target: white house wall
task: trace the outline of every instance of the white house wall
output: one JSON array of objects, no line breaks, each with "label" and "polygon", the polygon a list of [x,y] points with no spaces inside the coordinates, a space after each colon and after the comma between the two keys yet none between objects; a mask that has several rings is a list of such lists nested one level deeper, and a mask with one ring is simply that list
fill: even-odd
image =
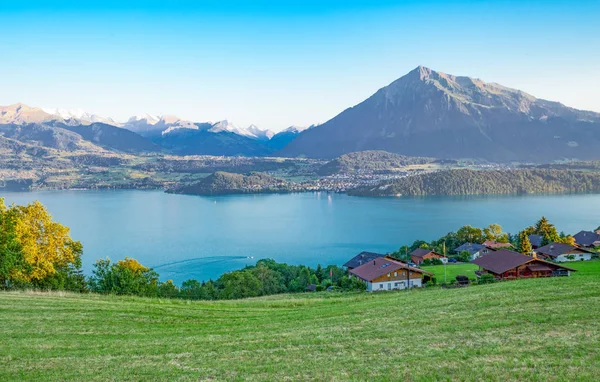
[{"label": "white house wall", "polygon": [[[407,281],[393,281],[377,282],[373,283],[371,282],[367,282],[367,291],[371,292],[376,291],[397,290],[406,289],[407,285]],[[411,279],[410,281],[411,287],[421,287],[422,285],[421,279]]]},{"label": "white house wall", "polygon": [[[587,260],[591,260],[591,254],[564,254],[559,256],[554,260],[557,262],[569,262]],[[569,259],[568,256],[573,256],[573,259]]]}]

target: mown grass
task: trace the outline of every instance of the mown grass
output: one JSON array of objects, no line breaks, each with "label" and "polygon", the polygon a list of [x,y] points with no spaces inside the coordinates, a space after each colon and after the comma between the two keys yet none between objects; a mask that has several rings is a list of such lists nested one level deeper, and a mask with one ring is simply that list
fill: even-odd
[{"label": "mown grass", "polygon": [[459,275],[467,276],[471,279],[476,279],[475,271],[479,269],[477,265],[469,263],[462,263],[458,264],[452,263],[445,265],[425,266],[420,267],[425,270],[434,274],[436,278],[438,283],[444,282],[445,271],[446,273],[446,278],[447,282],[451,282],[452,280],[456,280],[456,276]]},{"label": "mown grass", "polygon": [[0,380],[283,380],[503,380],[600,380],[600,262],[572,264],[582,271],[569,278],[531,279],[446,290],[436,289],[393,292],[347,294],[329,293],[276,296],[240,301],[200,302],[73,294],[12,292],[0,292]]}]

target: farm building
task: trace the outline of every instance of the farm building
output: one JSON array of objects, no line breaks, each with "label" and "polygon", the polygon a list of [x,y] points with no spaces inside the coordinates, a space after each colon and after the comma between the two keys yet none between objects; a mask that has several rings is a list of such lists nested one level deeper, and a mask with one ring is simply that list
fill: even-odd
[{"label": "farm building", "polygon": [[472,243],[465,243],[454,250],[455,254],[459,254],[464,251],[469,252],[471,256],[471,260],[475,259],[488,253],[494,250],[487,247],[482,244]]},{"label": "farm building", "polygon": [[579,246],[589,248],[594,248],[600,246],[600,234],[590,231],[582,231],[573,236],[575,241]]},{"label": "farm building", "polygon": [[440,259],[443,263],[447,262],[447,257],[436,252],[431,250],[422,248],[418,248],[409,254],[413,263],[417,265],[421,264],[424,260],[429,259]]},{"label": "farm building", "polygon": [[504,248],[511,248],[512,246],[512,244],[508,243],[503,243],[495,241],[490,240],[486,240],[483,244],[485,246],[494,250]]},{"label": "farm building", "polygon": [[532,234],[528,236],[528,238],[529,240],[533,249],[536,249],[542,246],[543,241],[543,237],[542,235]]},{"label": "farm building", "polygon": [[568,244],[558,243],[555,242],[539,248],[535,250],[536,256],[557,262],[565,262],[574,261],[591,260],[593,252],[581,247],[573,246]]},{"label": "farm building", "polygon": [[479,275],[486,273],[492,274],[499,279],[532,278],[558,276],[569,276],[571,271],[575,270],[550,262],[538,258],[507,250],[502,249],[479,258],[472,262],[479,266],[480,270],[476,272]]},{"label": "farm building", "polygon": [[350,275],[358,278],[366,283],[367,287],[367,291],[379,291],[420,287],[434,275],[417,268],[411,267],[402,262],[387,256],[385,257],[380,257],[349,271]]},{"label": "farm building", "polygon": [[363,251],[342,265],[349,270],[356,268],[377,258],[387,256],[384,254],[375,253],[371,252]]}]

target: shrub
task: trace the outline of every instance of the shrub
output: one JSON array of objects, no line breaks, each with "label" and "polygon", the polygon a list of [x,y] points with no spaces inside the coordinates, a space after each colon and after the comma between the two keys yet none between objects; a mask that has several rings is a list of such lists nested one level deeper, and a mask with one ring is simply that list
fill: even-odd
[{"label": "shrub", "polygon": [[491,274],[486,273],[486,274],[481,275],[479,281],[480,284],[484,284],[491,283],[495,281],[495,276]]}]

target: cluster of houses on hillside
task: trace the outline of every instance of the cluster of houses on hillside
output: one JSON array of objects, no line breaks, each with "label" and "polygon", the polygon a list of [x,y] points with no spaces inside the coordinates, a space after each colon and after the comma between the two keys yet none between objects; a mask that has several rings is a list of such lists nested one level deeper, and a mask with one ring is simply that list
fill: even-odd
[{"label": "cluster of houses on hillside", "polygon": [[[542,245],[543,238],[536,235],[529,236],[533,249],[531,254],[527,255],[514,251],[511,244],[487,241],[481,244],[475,243],[466,243],[453,250],[457,254],[467,251],[471,256],[471,262],[479,266],[479,270],[475,272],[478,277],[488,273],[498,279],[535,278],[539,277],[568,276],[575,270],[561,264],[566,262],[590,260],[598,254],[592,250],[600,245],[600,230],[595,232],[587,231],[582,231],[574,236],[576,244],[553,243]],[[433,274],[418,268],[426,260],[438,259],[445,264],[449,261],[447,256],[428,249],[419,248],[410,253],[410,262],[405,262],[385,254],[369,252],[362,252],[354,257],[344,264],[349,274],[365,282],[367,286],[367,291],[379,291],[403,289],[422,286],[433,278]]]}]

